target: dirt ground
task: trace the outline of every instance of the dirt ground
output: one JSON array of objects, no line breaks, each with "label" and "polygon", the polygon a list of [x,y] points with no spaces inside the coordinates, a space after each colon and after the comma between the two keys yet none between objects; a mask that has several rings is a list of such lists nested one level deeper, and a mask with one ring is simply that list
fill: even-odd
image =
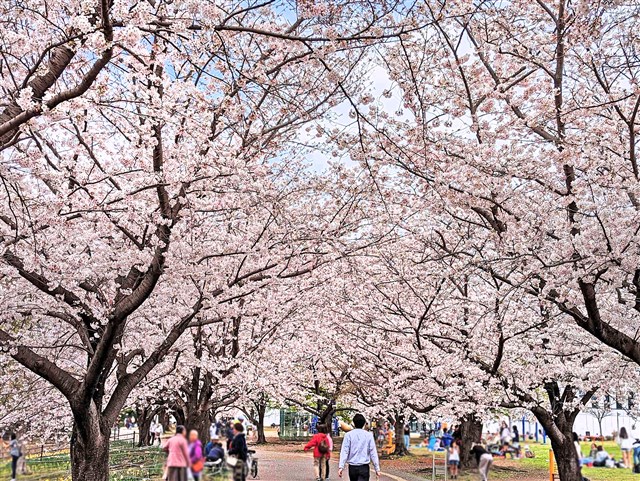
[{"label": "dirt ground", "polygon": [[[431,456],[421,452],[402,457],[381,457],[381,466],[383,472],[405,481],[424,481],[432,478]],[[547,471],[534,469],[522,466],[519,460],[503,459],[496,459],[491,472],[491,479],[498,479],[524,481],[548,481],[549,477]],[[283,456],[291,458],[299,458],[304,455],[311,456],[303,450],[304,442],[281,442],[277,437],[268,436],[269,443],[258,447],[259,453],[263,452],[266,457],[272,461]],[[458,479],[462,481],[476,481],[480,478],[475,470],[470,470],[461,473]],[[336,445],[333,455],[334,461],[338,459],[340,446]],[[445,479],[439,475],[440,480]]]}]

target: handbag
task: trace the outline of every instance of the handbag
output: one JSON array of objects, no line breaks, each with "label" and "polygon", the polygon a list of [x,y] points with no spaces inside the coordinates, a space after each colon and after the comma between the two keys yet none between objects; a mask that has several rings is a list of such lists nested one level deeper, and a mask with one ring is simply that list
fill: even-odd
[{"label": "handbag", "polygon": [[193,463],[191,468],[194,473],[200,473],[204,468],[204,459],[199,459],[199,460]]},{"label": "handbag", "polygon": [[231,467],[235,467],[238,463],[238,459],[237,457],[229,456],[226,461],[229,466]]}]

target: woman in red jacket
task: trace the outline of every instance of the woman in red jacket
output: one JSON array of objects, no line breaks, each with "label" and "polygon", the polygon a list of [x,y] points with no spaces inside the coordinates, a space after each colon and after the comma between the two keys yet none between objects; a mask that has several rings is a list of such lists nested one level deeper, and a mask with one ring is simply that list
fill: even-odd
[{"label": "woman in red jacket", "polygon": [[317,481],[324,481],[328,474],[326,467],[327,467],[325,460],[330,459],[330,445],[331,441],[328,439],[326,426],[322,425],[318,425],[318,433],[314,435],[304,449],[306,451],[313,449],[314,465],[315,476]]}]

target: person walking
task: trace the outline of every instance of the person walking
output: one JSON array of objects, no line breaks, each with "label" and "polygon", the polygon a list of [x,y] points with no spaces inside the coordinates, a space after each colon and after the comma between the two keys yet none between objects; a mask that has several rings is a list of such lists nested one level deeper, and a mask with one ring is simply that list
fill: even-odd
[{"label": "person walking", "polygon": [[156,433],[156,421],[152,420],[149,427],[149,440],[150,440],[149,444],[150,446],[154,446],[155,445]]},{"label": "person walking", "polygon": [[366,423],[366,419],[363,415],[358,413],[353,418],[354,429],[346,433],[343,440],[340,456],[338,475],[342,479],[345,463],[349,465],[348,472],[350,481],[369,481],[370,477],[370,463],[373,463],[374,469],[378,479],[380,475],[380,465],[373,435],[369,432],[363,429]]},{"label": "person walking", "polygon": [[242,423],[238,422],[233,425],[233,436],[230,443],[230,447],[228,451],[228,454],[236,458],[236,462],[233,468],[233,481],[246,481],[246,476],[245,467],[247,460],[248,450],[244,433],[244,427]]},{"label": "person walking", "polygon": [[233,421],[229,421],[226,430],[225,435],[227,446],[227,452],[231,447],[231,443],[233,439],[234,435],[234,423]]},{"label": "person walking", "polygon": [[168,440],[163,450],[168,453],[167,462],[166,481],[188,481],[188,468],[190,468],[190,461],[189,448],[186,437],[186,428],[180,425],[176,427],[176,434]]},{"label": "person walking", "polygon": [[326,433],[326,427],[322,424],[317,424],[317,434],[314,435],[304,448],[304,452],[313,449],[313,463],[316,481],[322,481],[328,478],[327,468],[330,457],[330,442]]},{"label": "person walking", "polygon": [[11,457],[11,470],[12,474],[11,481],[15,481],[17,477],[17,471],[18,461],[22,455],[19,443],[16,434],[12,433],[10,437],[9,448],[9,453]]},{"label": "person walking", "polygon": [[204,469],[204,461],[205,461],[202,444],[198,436],[198,432],[192,429],[189,433],[189,454],[191,469],[191,474],[194,481],[200,481],[202,473]]},{"label": "person walking", "polygon": [[209,439],[213,440],[217,440],[219,438],[218,425],[215,419],[211,422],[209,429]]},{"label": "person walking", "polygon": [[156,438],[158,442],[158,446],[161,446],[162,442],[161,438],[164,433],[164,428],[159,419],[155,426],[155,438]]},{"label": "person walking", "polygon": [[475,445],[471,450],[471,454],[475,455],[478,467],[478,470],[481,476],[482,481],[488,481],[488,474],[493,462],[493,457],[486,449],[479,445]]}]

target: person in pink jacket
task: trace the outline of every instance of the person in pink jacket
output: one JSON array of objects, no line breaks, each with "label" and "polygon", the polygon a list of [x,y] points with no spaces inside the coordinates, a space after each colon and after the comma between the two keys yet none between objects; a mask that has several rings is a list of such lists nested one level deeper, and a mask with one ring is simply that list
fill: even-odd
[{"label": "person in pink jacket", "polygon": [[189,448],[186,437],[186,430],[184,426],[177,426],[176,430],[176,434],[167,441],[163,449],[168,453],[166,479],[168,481],[188,481],[188,468],[191,466]]}]

